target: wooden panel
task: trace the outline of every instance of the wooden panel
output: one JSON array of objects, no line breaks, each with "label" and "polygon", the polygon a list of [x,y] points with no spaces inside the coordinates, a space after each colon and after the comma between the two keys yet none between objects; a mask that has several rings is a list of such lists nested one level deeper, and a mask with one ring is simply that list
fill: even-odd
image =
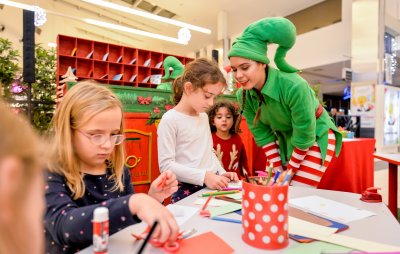
[{"label": "wooden panel", "polygon": [[124,113],[125,129],[127,138],[138,138],[141,140],[129,140],[125,142],[126,156],[128,162],[131,166],[135,165],[131,169],[132,180],[134,185],[135,192],[143,192],[147,193],[151,182],[160,175],[158,164],[156,128],[155,125],[146,125],[149,115],[146,113]]}]

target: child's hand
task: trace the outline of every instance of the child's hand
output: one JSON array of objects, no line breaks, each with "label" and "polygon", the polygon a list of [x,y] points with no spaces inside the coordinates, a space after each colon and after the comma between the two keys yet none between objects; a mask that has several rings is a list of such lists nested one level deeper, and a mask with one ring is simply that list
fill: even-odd
[{"label": "child's hand", "polygon": [[157,220],[158,224],[152,236],[161,242],[170,241],[175,241],[179,232],[179,228],[175,219],[171,212],[160,203],[158,201],[143,193],[139,193],[131,195],[129,202],[129,207],[132,214],[137,216],[146,223],[150,226]]},{"label": "child's hand", "polygon": [[230,181],[235,182],[239,180],[239,179],[236,173],[234,172],[227,172],[221,175],[227,177]]},{"label": "child's hand", "polygon": [[167,170],[154,180],[150,186],[148,193],[150,196],[161,202],[166,198],[170,196],[175,192],[177,191],[178,187],[178,183],[176,179],[176,175],[171,171]]},{"label": "child's hand", "polygon": [[211,172],[206,172],[204,182],[207,187],[211,189],[221,190],[226,187],[227,187],[230,180],[230,179],[225,176],[221,175],[217,175]]}]

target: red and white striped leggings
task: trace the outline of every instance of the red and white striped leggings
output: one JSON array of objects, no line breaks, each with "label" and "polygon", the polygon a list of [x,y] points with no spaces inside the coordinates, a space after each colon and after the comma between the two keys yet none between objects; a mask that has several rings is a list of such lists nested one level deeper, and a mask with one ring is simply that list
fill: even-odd
[{"label": "red and white striped leggings", "polygon": [[330,163],[335,152],[335,145],[336,139],[333,131],[329,129],[328,140],[328,147],[324,163],[322,164],[320,149],[316,141],[311,148],[309,148],[304,159],[300,164],[300,166],[296,173],[293,177],[290,185],[294,186],[307,187],[317,187],[322,177]]}]

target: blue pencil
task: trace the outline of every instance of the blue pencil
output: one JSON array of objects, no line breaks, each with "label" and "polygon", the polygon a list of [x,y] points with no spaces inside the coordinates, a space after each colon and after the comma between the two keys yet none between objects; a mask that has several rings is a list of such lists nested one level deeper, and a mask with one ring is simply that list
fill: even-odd
[{"label": "blue pencil", "polygon": [[223,217],[219,217],[215,216],[213,217],[209,217],[213,220],[217,220],[220,221],[228,222],[241,224],[242,222],[241,220],[228,218]]},{"label": "blue pencil", "polygon": [[287,173],[281,185],[285,185],[288,181],[290,178],[292,173],[292,169],[290,169]]},{"label": "blue pencil", "polygon": [[275,174],[273,181],[273,184],[275,184],[277,180],[281,173],[281,171],[277,171]]}]

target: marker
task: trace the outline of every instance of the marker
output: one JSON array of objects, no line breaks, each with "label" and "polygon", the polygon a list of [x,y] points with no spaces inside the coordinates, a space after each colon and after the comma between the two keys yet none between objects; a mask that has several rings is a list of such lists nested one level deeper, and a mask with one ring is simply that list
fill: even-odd
[{"label": "marker", "polygon": [[230,218],[220,217],[215,216],[210,218],[213,220],[228,222],[240,224],[242,223],[242,221],[237,219],[232,219]]},{"label": "marker", "polygon": [[258,174],[258,176],[268,176],[268,173],[267,173],[263,171],[256,171],[254,172]]}]

